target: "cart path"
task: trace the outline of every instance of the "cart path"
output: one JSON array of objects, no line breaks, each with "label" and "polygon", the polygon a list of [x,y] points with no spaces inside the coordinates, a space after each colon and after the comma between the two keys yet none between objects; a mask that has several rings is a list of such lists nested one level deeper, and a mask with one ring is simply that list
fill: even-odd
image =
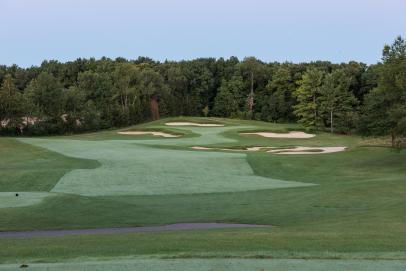
[{"label": "cart path", "polygon": [[244,228],[265,228],[272,227],[268,225],[240,224],[216,223],[176,223],[178,224],[173,224],[158,226],[127,227],[123,228],[109,228],[87,229],[59,230],[49,230],[27,231],[8,231],[0,232],[0,238],[10,238],[21,237],[25,238],[34,237],[56,237],[70,235],[87,235],[110,234],[123,234],[128,233],[151,232],[177,231],[192,230],[221,229]]}]

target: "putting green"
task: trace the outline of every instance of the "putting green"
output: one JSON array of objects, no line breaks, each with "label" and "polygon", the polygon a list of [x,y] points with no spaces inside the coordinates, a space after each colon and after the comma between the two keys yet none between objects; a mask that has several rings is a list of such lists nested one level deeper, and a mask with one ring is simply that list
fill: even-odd
[{"label": "putting green", "polygon": [[[0,192],[0,208],[23,207],[41,203],[44,199],[48,197],[55,196],[55,194],[54,193],[42,192]],[[18,196],[15,195],[18,193]]]},{"label": "putting green", "polygon": [[[25,142],[49,149],[71,157],[93,159],[99,161],[101,166],[94,169],[75,169],[64,175],[52,190],[52,192],[69,193],[90,196],[115,195],[147,195],[228,192],[308,186],[313,184],[279,180],[255,175],[246,160],[246,155],[238,153],[207,152],[154,148],[151,141],[122,140],[98,141],[64,140],[36,139],[24,139]],[[165,139],[158,141],[164,144]],[[157,140],[153,140],[153,144],[157,144]],[[209,140],[213,135],[209,134]],[[177,140],[171,139],[171,143]]]},{"label": "putting green", "polygon": [[[56,270],[63,271],[73,270],[80,271],[94,270],[103,271],[111,270],[124,271],[159,271],[163,270],[170,271],[184,271],[188,270],[203,271],[228,271],[226,270],[241,271],[275,270],[282,271],[346,271],[350,270],[365,271],[403,271],[406,267],[406,261],[388,260],[311,260],[289,259],[192,259],[137,259],[133,260],[123,259],[118,260],[79,262],[53,263],[47,263],[29,264],[29,270],[38,271]],[[14,264],[8,264],[6,265],[0,265],[0,271],[5,271],[18,270],[20,265]]]}]

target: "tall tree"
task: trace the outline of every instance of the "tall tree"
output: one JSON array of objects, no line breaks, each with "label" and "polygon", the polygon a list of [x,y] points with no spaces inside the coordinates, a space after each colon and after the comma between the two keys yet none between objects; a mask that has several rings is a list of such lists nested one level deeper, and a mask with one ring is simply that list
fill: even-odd
[{"label": "tall tree", "polygon": [[18,91],[10,74],[7,74],[5,77],[3,82],[0,88],[0,129],[5,128],[9,126],[17,127],[17,126],[21,121],[23,105],[22,104],[22,95]]},{"label": "tall tree", "polygon": [[[361,118],[361,131],[365,134],[375,135],[390,134],[392,138],[392,146],[398,145],[400,141],[399,138],[406,136],[406,42],[400,35],[392,44],[384,47],[382,60],[383,62],[378,71],[379,75],[378,83],[378,87],[373,90],[366,97],[363,110],[363,115]],[[384,123],[384,130],[378,128],[380,123]],[[380,109],[379,114],[374,110]]]},{"label": "tall tree", "polygon": [[96,72],[90,70],[83,72],[78,74],[77,85],[79,91],[85,95],[85,101],[92,101],[93,105],[97,112],[100,117],[102,127],[107,128],[112,125],[113,113],[120,107],[117,102],[114,98],[114,91],[116,90],[113,86],[113,80],[111,74],[107,72]]},{"label": "tall tree", "polygon": [[144,67],[141,71],[138,77],[138,82],[137,87],[140,91],[145,100],[149,103],[150,113],[149,117],[154,120],[159,119],[159,100],[161,97],[167,90],[163,77],[156,71],[149,67]]},{"label": "tall tree", "polygon": [[248,110],[251,116],[252,116],[253,112],[253,109],[255,101],[255,84],[258,79],[266,73],[264,65],[258,60],[254,57],[246,57],[241,63],[240,61],[239,67],[244,77],[248,79],[249,81],[249,93],[247,99],[247,104]]},{"label": "tall tree", "polygon": [[318,69],[310,68],[303,74],[302,79],[298,82],[299,86],[297,90],[294,93],[298,103],[294,107],[294,113],[298,118],[298,122],[304,125],[305,129],[317,129],[319,125],[321,120],[320,109],[320,102],[319,100],[321,87],[323,82],[324,73]]},{"label": "tall tree", "polygon": [[266,89],[269,94],[268,100],[267,107],[269,107],[267,111],[271,115],[269,120],[278,121],[288,121],[293,120],[293,112],[292,108],[295,102],[293,95],[293,93],[296,89],[296,84],[293,77],[291,71],[287,65],[279,66],[268,83]]},{"label": "tall tree", "polygon": [[244,84],[241,76],[234,76],[230,81],[223,80],[223,81],[218,91],[215,101],[213,109],[213,113],[215,116],[226,117],[237,116],[240,108],[241,98],[241,93],[244,88]]},{"label": "tall tree", "polygon": [[185,73],[182,69],[181,65],[177,63],[166,63],[167,68],[165,71],[166,83],[172,98],[170,102],[170,105],[173,113],[177,115],[183,115],[186,113],[185,106],[186,106],[185,99],[188,88],[188,80]]},{"label": "tall tree", "polygon": [[351,81],[351,77],[348,77],[342,69],[336,70],[329,74],[325,77],[324,82],[320,90],[320,107],[321,111],[328,120],[330,127],[330,132],[333,133],[335,125],[335,118],[340,119],[344,118],[349,116],[348,112],[352,112],[357,102],[356,98],[350,90]]},{"label": "tall tree", "polygon": [[33,79],[30,83],[28,87],[28,91],[31,91],[34,104],[36,105],[44,116],[44,117],[49,118],[55,120],[59,120],[62,114],[63,107],[62,92],[63,88],[60,82],[52,75],[46,72],[42,72],[37,78]]},{"label": "tall tree", "polygon": [[114,96],[117,100],[121,108],[120,113],[117,120],[118,124],[129,124],[131,118],[130,107],[134,106],[139,98],[140,98],[140,94],[139,90],[136,86],[138,77],[140,72],[137,66],[133,64],[127,63],[121,63],[117,65],[117,66],[113,74],[113,80]]}]

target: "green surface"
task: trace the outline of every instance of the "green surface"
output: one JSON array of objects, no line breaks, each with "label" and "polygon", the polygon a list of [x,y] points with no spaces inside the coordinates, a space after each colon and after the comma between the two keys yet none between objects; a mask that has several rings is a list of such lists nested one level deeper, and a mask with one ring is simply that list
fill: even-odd
[{"label": "green surface", "polygon": [[8,208],[21,207],[33,205],[41,203],[44,199],[48,197],[55,196],[55,194],[46,192],[0,192],[0,208]]},{"label": "green surface", "polygon": [[[293,260],[264,259],[262,260],[242,259],[140,259],[132,260],[124,259],[119,260],[101,261],[73,262],[49,264],[30,264],[27,270],[50,271],[54,270],[63,271],[73,270],[80,271],[85,271],[89,270],[96,271],[109,271],[113,270],[122,271],[160,271],[164,270],[169,271],[187,271],[191,270],[200,271],[264,271],[268,270],[287,271],[346,271],[350,270],[355,271],[403,271],[406,267],[406,261],[387,261],[361,260]],[[0,265],[0,271],[4,271],[21,270],[18,265]]]},{"label": "green surface", "polygon": [[[55,237],[18,238],[0,238],[2,248],[8,248],[0,251],[0,263],[37,262],[57,262],[72,259],[90,258],[102,259],[106,257],[116,258],[130,256],[168,258],[247,258],[296,259],[300,258],[309,259],[347,259],[406,260],[406,253],[404,249],[400,249],[404,243],[403,239],[398,232],[378,234],[372,231],[366,231],[364,227],[356,228],[344,228],[340,234],[335,231],[316,228],[290,227],[278,227],[263,229],[236,229],[181,231],[175,232],[140,233],[109,235],[90,235]],[[384,236],[393,238],[392,243],[387,242]]]},{"label": "green surface", "polygon": [[[173,257],[253,257],[331,259],[406,259],[406,152],[395,152],[387,148],[368,146],[360,137],[333,135],[322,133],[311,139],[274,139],[239,135],[239,131],[252,130],[281,131],[295,129],[295,124],[281,125],[247,121],[224,120],[226,127],[169,127],[164,125],[166,119],[128,129],[173,129],[184,135],[180,138],[165,139],[147,136],[122,136],[113,131],[61,137],[25,139],[0,138],[1,153],[8,153],[0,156],[0,191],[62,191],[76,194],[58,194],[32,206],[13,208],[0,208],[0,230],[65,229],[154,225],[184,222],[216,222],[266,224],[274,225],[271,229],[245,229],[95,236],[78,236],[26,239],[0,238],[0,246],[8,248],[0,251],[0,262],[43,261],[55,261],[86,257],[118,257],[151,255]],[[340,153],[303,155],[281,155],[262,152],[249,152],[199,151],[189,149],[193,145],[228,147],[251,146],[348,146],[348,150]],[[272,189],[278,180],[285,184],[298,184],[301,186]],[[39,174],[42,179],[29,179],[31,171]]]},{"label": "green surface", "polygon": [[48,150],[24,143],[14,138],[0,138],[0,192],[35,191],[50,191],[62,176],[73,169],[86,168],[95,168],[99,166],[99,162],[92,160],[78,159],[62,155]]},{"label": "green surface", "polygon": [[[306,186],[313,185],[309,183],[305,183],[272,179],[254,175],[252,169],[247,162],[245,153],[207,152],[187,150],[178,150],[152,147],[157,141],[106,140],[102,141],[35,139],[21,139],[26,143],[37,146],[72,157],[96,160],[100,162],[101,166],[95,169],[86,169],[74,170],[63,176],[52,190],[54,192],[74,194],[90,196],[127,195],[145,195],[229,192],[268,189]],[[217,143],[228,140],[220,135],[229,128],[185,128],[201,135],[200,137],[176,140],[159,140],[159,144],[182,146]]]}]

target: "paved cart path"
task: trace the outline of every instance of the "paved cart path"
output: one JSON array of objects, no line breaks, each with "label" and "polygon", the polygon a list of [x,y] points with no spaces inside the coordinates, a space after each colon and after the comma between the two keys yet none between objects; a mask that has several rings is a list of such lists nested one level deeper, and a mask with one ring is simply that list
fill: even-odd
[{"label": "paved cart path", "polygon": [[59,230],[52,230],[30,231],[10,231],[0,232],[0,238],[8,238],[21,237],[54,237],[70,235],[102,234],[122,234],[126,233],[147,232],[179,231],[186,230],[222,229],[237,228],[256,228],[271,227],[268,225],[238,224],[215,223],[180,223],[176,224],[172,224],[160,226],[127,227],[125,228],[110,228],[88,229]]}]

